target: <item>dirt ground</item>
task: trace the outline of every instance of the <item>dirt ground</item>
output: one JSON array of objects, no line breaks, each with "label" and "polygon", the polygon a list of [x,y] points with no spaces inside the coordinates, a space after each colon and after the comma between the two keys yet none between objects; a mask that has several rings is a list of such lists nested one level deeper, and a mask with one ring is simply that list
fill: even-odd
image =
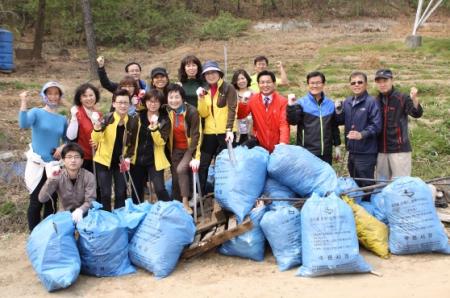
[{"label": "dirt ground", "polygon": [[264,262],[255,262],[238,258],[222,256],[215,252],[211,252],[196,259],[179,263],[173,274],[163,280],[157,280],[149,273],[141,269],[135,274],[123,277],[101,278],[82,276],[69,288],[49,295],[37,278],[25,253],[26,234],[8,234],[0,237],[0,262],[2,266],[0,273],[0,292],[2,297],[47,297],[51,296],[72,297],[223,297],[375,297],[427,297],[431,298],[449,297],[450,289],[450,256],[436,255],[393,256],[387,260],[381,259],[366,251],[362,252],[366,260],[381,277],[370,274],[346,275],[315,278],[295,277],[296,268],[285,272],[279,272],[272,254],[267,253]]},{"label": "dirt ground", "polygon": [[[273,256],[268,252],[264,262],[258,263],[237,258],[222,256],[213,252],[187,262],[180,262],[174,273],[164,280],[156,280],[151,274],[139,269],[137,274],[119,278],[98,278],[81,276],[73,286],[54,295],[69,297],[131,297],[135,296],[168,297],[338,297],[450,297],[450,257],[442,255],[393,256],[387,261],[364,251],[365,258],[382,277],[370,274],[333,276],[317,278],[305,278],[295,277],[296,269],[279,273]],[[274,61],[281,59],[288,67],[299,61],[307,61],[315,56],[322,43],[331,43],[344,45],[379,39],[402,41],[411,29],[411,20],[365,20],[352,22],[323,24],[310,30],[302,29],[292,32],[253,32],[248,36],[227,42],[229,50],[229,70],[239,66],[252,70],[252,57],[263,52]],[[0,297],[43,297],[50,296],[38,280],[25,253],[27,235],[22,233],[0,234]],[[70,58],[57,56],[57,50],[46,48],[47,63],[40,64],[17,61],[18,70],[10,75],[0,74],[0,80],[7,82],[27,81],[38,86],[50,79],[60,80],[67,87],[69,103],[76,86],[87,80],[88,64],[84,49],[70,49]],[[165,65],[174,79],[181,57],[188,53],[196,53],[202,59],[223,59],[223,42],[205,41],[183,45],[174,49],[151,48],[147,51],[125,52],[109,49],[100,49],[98,53],[106,56],[108,73],[112,79],[117,80],[123,75],[123,64],[138,57],[144,64],[144,73],[148,74],[151,68],[157,65]],[[18,131],[16,113],[18,109],[18,90],[11,88],[0,92],[0,128],[6,132],[7,142],[0,144],[2,149],[24,149],[28,141],[29,132]],[[450,36],[450,19],[437,19],[421,30],[428,36]],[[358,29],[365,24],[377,24],[378,28],[372,32]],[[109,93],[102,91],[104,101],[110,100]]]}]

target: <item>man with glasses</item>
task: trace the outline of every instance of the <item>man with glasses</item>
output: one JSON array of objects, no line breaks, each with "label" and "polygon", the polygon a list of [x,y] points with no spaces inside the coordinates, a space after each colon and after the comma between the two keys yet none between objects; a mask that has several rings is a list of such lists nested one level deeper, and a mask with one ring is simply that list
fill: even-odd
[{"label": "man with glasses", "polygon": [[[344,102],[336,102],[336,114],[338,125],[345,125],[345,142],[346,148],[349,153],[348,161],[347,165],[350,176],[352,177],[373,179],[375,168],[377,162],[378,146],[378,142],[377,137],[381,130],[382,121],[378,102],[371,96],[367,93],[367,75],[362,72],[354,72],[349,76],[350,88],[353,94],[346,98]],[[371,181],[357,180],[356,183],[361,187],[373,184]]]},{"label": "man with glasses", "polygon": [[335,107],[333,101],[325,96],[323,91],[326,80],[324,74],[315,70],[307,75],[306,80],[309,90],[308,94],[296,101],[295,96],[288,96],[287,117],[289,125],[297,125],[297,144],[305,148],[318,157],[327,163],[332,164],[332,157],[333,145],[336,146],[336,159],[340,159],[340,140],[339,131],[335,117]]},{"label": "man with glasses", "polygon": [[83,160],[83,149],[76,143],[68,143],[63,148],[61,154],[64,165],[63,170],[55,170],[48,178],[41,190],[38,198],[41,203],[45,203],[51,198],[50,194],[57,192],[62,210],[71,211],[74,223],[78,223],[87,212],[91,205],[92,200],[95,200],[96,194],[96,183],[94,175],[90,172],[82,168]]},{"label": "man with glasses", "polygon": [[403,94],[393,87],[393,75],[391,70],[387,69],[381,69],[376,72],[375,80],[379,93],[377,98],[381,106],[381,110],[383,121],[381,133],[379,139],[377,166],[377,177],[383,179],[391,179],[392,177],[407,176],[411,176],[411,152],[412,150],[408,134],[408,115],[416,118],[420,118],[424,112],[417,96],[418,90],[414,87],[411,88],[409,95]]}]

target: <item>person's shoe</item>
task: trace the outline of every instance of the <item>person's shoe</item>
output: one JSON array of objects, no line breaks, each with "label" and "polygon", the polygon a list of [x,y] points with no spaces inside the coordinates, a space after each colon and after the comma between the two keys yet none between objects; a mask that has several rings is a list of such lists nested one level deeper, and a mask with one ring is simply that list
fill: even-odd
[{"label": "person's shoe", "polygon": [[435,203],[435,207],[440,208],[447,208],[448,206],[448,204],[445,196],[443,192],[442,191],[438,191],[436,195]]}]

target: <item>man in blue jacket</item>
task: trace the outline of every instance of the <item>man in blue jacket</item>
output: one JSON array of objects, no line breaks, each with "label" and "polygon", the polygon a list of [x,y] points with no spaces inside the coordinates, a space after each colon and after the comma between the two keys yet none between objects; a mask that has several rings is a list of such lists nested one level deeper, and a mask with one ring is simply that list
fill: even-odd
[{"label": "man in blue jacket", "polygon": [[417,96],[418,91],[415,87],[411,88],[409,95],[401,93],[393,87],[393,75],[391,70],[387,69],[381,69],[376,72],[375,80],[379,93],[377,98],[381,106],[382,119],[382,130],[379,137],[379,141],[377,167],[377,178],[390,179],[393,177],[406,176],[411,176],[411,146],[408,133],[408,115],[415,118],[420,118],[424,112]]},{"label": "man in blue jacket", "polygon": [[[339,130],[336,122],[335,107],[333,101],[325,96],[324,91],[325,79],[325,75],[317,70],[308,74],[306,80],[309,91],[307,95],[297,100],[292,96],[288,96],[287,117],[289,125],[297,125],[297,144],[303,147],[327,163],[332,164],[332,156],[333,146],[340,146],[340,141]],[[336,158],[339,158],[339,147],[336,147]]]},{"label": "man in blue jacket", "polygon": [[[348,170],[351,177],[364,178],[373,179],[377,161],[378,149],[378,141],[377,137],[381,130],[382,120],[379,105],[375,98],[369,95],[367,91],[367,74],[360,72],[353,72],[350,76],[350,87],[353,95],[346,98],[343,104],[336,101],[336,114],[338,124],[341,125],[345,124],[345,142],[346,148],[349,153],[348,162]],[[374,182],[357,180],[357,184],[361,187],[373,184]]]}]

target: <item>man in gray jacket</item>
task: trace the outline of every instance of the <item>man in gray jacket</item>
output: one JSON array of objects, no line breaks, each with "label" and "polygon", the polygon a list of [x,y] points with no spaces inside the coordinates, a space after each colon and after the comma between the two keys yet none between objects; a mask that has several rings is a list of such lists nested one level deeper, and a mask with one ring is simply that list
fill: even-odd
[{"label": "man in gray jacket", "polygon": [[72,212],[72,218],[75,223],[79,222],[87,212],[91,205],[92,200],[96,199],[96,185],[95,176],[90,172],[82,168],[83,160],[83,149],[76,143],[69,143],[63,147],[61,155],[64,162],[63,170],[53,169],[39,194],[39,201],[42,203],[46,202],[52,197],[49,195],[56,191],[62,206],[60,209]]}]

